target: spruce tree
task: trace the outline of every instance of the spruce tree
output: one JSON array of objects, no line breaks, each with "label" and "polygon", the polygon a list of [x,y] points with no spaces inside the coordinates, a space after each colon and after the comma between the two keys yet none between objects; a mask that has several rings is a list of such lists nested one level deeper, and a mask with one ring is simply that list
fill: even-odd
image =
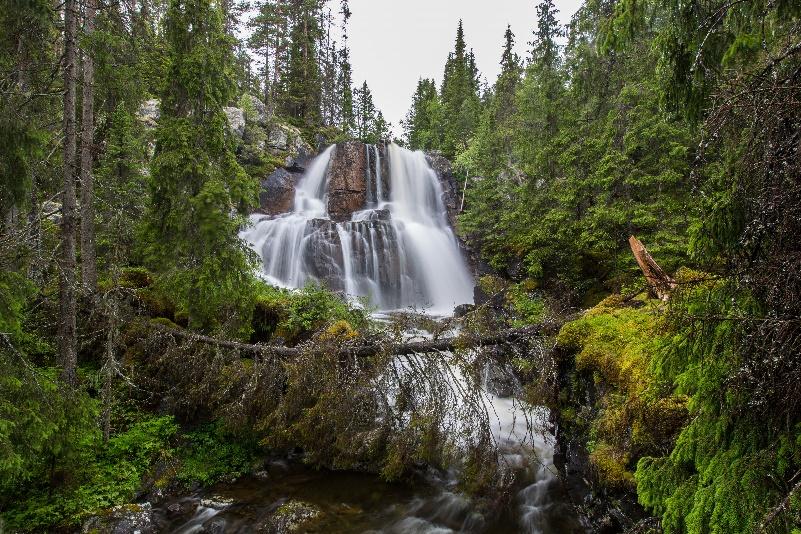
[{"label": "spruce tree", "polygon": [[437,92],[435,80],[420,78],[412,102],[412,106],[402,124],[404,128],[406,140],[409,147],[414,150],[435,150],[440,148],[442,139],[439,96]]},{"label": "spruce tree", "polygon": [[234,315],[246,303],[251,283],[249,253],[237,234],[248,208],[255,203],[256,188],[235,159],[223,109],[234,95],[232,43],[224,31],[221,11],[209,0],[171,0],[165,19],[165,29],[170,57],[168,81],[162,97],[162,113],[157,133],[157,147],[151,166],[151,204],[147,225],[150,261],[160,274],[163,286],[189,315],[191,326],[209,329],[228,313]]},{"label": "spruce tree", "polygon": [[320,30],[318,14],[321,8],[319,0],[291,0],[292,23],[288,61],[288,70],[286,74],[287,86],[284,102],[284,111],[286,116],[294,120],[297,124],[305,126],[320,125],[322,90],[320,67],[318,60],[318,39]]},{"label": "spruce tree", "polygon": [[462,21],[458,25],[454,52],[450,54],[446,63],[441,93],[441,98],[446,120],[442,150],[446,156],[452,157],[465,148],[478,122],[480,113],[479,86],[478,73],[473,53],[467,51]]}]

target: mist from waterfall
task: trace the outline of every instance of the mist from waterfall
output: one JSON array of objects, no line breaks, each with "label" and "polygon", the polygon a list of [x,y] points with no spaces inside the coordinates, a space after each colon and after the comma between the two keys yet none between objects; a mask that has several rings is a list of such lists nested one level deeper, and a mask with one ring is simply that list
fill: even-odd
[{"label": "mist from waterfall", "polygon": [[[443,190],[437,175],[422,152],[413,152],[392,144],[387,147],[388,166],[384,166],[379,148],[369,145],[365,146],[368,170],[365,177],[367,193],[364,208],[353,213],[350,221],[334,222],[328,214],[329,168],[336,146],[331,146],[313,161],[297,185],[292,212],[274,217],[254,214],[251,226],[241,235],[262,258],[264,278],[278,287],[299,288],[311,282],[318,282],[355,297],[366,297],[371,305],[383,311],[413,307],[437,314],[449,314],[457,305],[472,302],[474,283],[448,219],[442,198]],[[388,167],[387,191],[382,173]]]}]

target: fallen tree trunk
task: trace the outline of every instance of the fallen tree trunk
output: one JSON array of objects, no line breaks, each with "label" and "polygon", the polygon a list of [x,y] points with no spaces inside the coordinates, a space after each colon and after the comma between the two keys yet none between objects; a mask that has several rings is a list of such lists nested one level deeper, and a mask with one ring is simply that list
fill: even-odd
[{"label": "fallen tree trunk", "polygon": [[674,279],[667,274],[656,262],[650,254],[642,242],[632,235],[629,239],[629,243],[634,256],[648,283],[650,293],[655,297],[664,301],[668,300],[671,292],[675,289],[677,285]]},{"label": "fallen tree trunk", "polygon": [[[554,332],[554,325],[540,324],[477,337],[462,336],[413,342],[388,344],[374,343],[345,347],[339,350],[339,357],[367,357],[386,352],[397,356],[456,350],[462,348],[474,348],[499,345],[517,341],[543,334]],[[161,325],[151,325],[153,329],[163,335],[195,342],[239,351],[248,354],[270,356],[287,359],[299,356],[303,353],[303,347],[287,347],[263,344],[247,344],[219,339]]]}]

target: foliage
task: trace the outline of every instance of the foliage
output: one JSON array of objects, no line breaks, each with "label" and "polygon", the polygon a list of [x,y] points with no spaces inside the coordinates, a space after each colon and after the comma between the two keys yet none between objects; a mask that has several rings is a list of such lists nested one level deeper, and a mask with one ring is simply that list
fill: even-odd
[{"label": "foliage", "polygon": [[237,478],[250,472],[256,458],[257,444],[246,435],[226,431],[223,422],[215,421],[183,435],[185,442],[175,453],[180,460],[180,466],[177,471],[176,479],[187,488],[197,484],[207,487],[223,479]]},{"label": "foliage", "polygon": [[660,312],[656,304],[649,303],[643,308],[635,309],[622,306],[620,297],[613,296],[606,299],[579,319],[564,325],[558,336],[558,343],[561,348],[575,353],[575,368],[578,373],[591,373],[597,394],[591,418],[587,421],[587,447],[590,453],[590,462],[600,483],[610,489],[634,489],[634,470],[638,460],[644,456],[662,453],[671,449],[674,437],[686,420],[686,399],[670,393],[670,389],[650,372],[651,362],[660,349]]},{"label": "foliage", "polygon": [[[165,88],[150,181],[151,202],[145,230],[149,261],[160,273],[160,286],[187,310],[193,326],[207,329],[217,326],[223,318],[246,325],[250,319],[236,316],[246,314],[254,279],[249,271],[252,255],[236,234],[248,209],[255,204],[256,185],[238,164],[232,151],[223,108],[233,96],[234,85],[231,70],[232,57],[231,44],[223,29],[219,9],[206,0],[188,4],[171,2],[165,23],[170,51],[169,82]],[[194,46],[197,40],[204,42],[203,46]]]},{"label": "foliage", "polygon": [[256,300],[254,319],[254,340],[267,341],[277,337],[290,344],[305,340],[331,326],[343,322],[356,331],[365,331],[368,325],[368,318],[365,309],[355,307],[342,300],[339,296],[321,286],[311,284],[298,291],[283,290],[262,284]]}]

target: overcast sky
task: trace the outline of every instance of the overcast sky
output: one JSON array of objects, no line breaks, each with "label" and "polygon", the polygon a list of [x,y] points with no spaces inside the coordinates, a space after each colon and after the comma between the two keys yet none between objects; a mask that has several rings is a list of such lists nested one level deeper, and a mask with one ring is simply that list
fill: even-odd
[{"label": "overcast sky", "polygon": [[[536,22],[536,0],[350,0],[350,7],[353,14],[349,27],[349,35],[355,85],[360,85],[366,79],[373,93],[376,105],[392,123],[396,136],[402,133],[400,122],[408,110],[419,77],[435,78],[439,86],[448,54],[453,50],[458,20],[463,19],[467,45],[474,50],[480,71],[491,85],[499,73],[504,31],[509,23],[516,36],[518,54],[525,58]],[[580,0],[556,0],[561,22],[566,24],[580,5]]]}]

